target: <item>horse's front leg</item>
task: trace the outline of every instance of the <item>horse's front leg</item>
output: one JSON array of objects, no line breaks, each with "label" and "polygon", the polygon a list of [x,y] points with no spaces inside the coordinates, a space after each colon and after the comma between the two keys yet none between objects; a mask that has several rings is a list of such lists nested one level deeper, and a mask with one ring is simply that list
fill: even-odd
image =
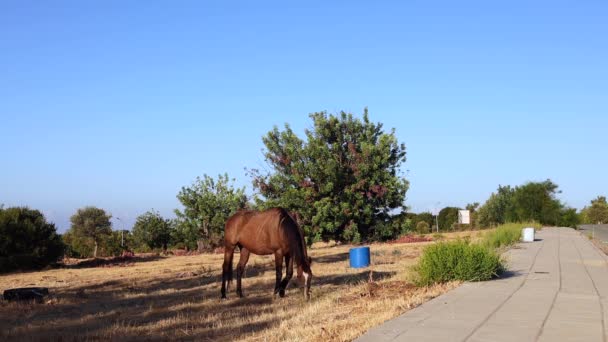
[{"label": "horse's front leg", "polygon": [[286,274],[285,278],[283,278],[280,284],[279,293],[280,297],[284,297],[285,293],[285,291],[289,283],[289,282],[293,276],[293,258],[286,254],[285,258]]},{"label": "horse's front leg", "polygon": [[280,251],[276,251],[278,252],[275,252],[275,260],[276,280],[274,293],[275,295],[279,292],[282,275],[283,255]]}]

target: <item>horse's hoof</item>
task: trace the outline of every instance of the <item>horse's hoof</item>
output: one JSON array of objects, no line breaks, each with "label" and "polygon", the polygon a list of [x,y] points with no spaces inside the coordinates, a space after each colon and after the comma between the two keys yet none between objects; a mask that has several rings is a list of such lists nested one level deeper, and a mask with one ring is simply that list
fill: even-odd
[{"label": "horse's hoof", "polygon": [[285,290],[283,289],[282,288],[279,292],[279,295],[282,299],[285,295]]}]

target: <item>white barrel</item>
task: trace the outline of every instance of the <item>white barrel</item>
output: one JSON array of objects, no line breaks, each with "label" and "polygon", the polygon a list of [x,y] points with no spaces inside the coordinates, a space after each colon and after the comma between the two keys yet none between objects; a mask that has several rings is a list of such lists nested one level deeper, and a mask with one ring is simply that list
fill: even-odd
[{"label": "white barrel", "polygon": [[529,228],[525,228],[522,230],[523,240],[525,242],[533,242],[535,238],[534,237],[535,232],[534,228],[527,227]]}]

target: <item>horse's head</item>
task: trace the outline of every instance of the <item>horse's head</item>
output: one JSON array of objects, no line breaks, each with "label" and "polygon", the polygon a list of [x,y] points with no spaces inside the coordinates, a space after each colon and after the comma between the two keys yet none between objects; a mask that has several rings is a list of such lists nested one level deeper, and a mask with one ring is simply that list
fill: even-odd
[{"label": "horse's head", "polygon": [[310,292],[312,277],[313,277],[310,265],[311,265],[312,261],[311,257],[307,257],[306,263],[299,265],[297,270],[298,278],[303,285],[304,289],[304,296],[306,300],[310,300]]}]

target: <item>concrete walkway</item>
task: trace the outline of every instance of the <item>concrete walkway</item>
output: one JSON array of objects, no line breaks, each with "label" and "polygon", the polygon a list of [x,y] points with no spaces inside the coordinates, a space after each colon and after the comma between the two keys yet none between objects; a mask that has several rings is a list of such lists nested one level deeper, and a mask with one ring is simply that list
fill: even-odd
[{"label": "concrete walkway", "polygon": [[607,341],[606,331],[608,324],[608,258],[575,230],[564,228],[546,228],[536,234],[538,241],[518,245],[505,254],[510,270],[503,278],[487,282],[467,283],[367,332],[359,341],[514,341]]}]

